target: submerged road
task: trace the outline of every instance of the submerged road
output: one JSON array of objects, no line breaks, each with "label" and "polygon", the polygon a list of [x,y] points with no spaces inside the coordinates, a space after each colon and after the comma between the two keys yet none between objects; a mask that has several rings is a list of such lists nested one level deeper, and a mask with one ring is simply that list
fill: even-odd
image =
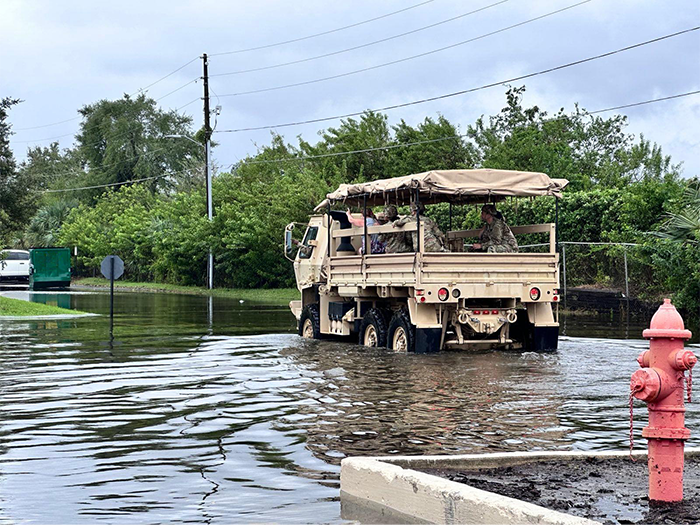
[{"label": "submerged road", "polygon": [[[559,352],[552,354],[496,352],[402,355],[335,342],[304,341],[293,334],[294,323],[287,309],[198,296],[120,293],[112,338],[107,317],[43,321],[0,321],[0,392],[0,523],[158,523],[341,522],[339,499],[339,462],[348,455],[433,454],[525,450],[626,449],[629,430],[628,387],[637,354],[648,346],[641,338],[641,326],[624,326],[579,315],[566,320],[568,336],[562,337]],[[109,310],[108,294],[90,293],[46,297],[40,300],[104,315]],[[693,436],[687,445],[700,446],[700,410],[690,403],[686,417]],[[639,404],[636,409],[636,432],[639,449],[647,445],[640,437],[647,410]]]}]

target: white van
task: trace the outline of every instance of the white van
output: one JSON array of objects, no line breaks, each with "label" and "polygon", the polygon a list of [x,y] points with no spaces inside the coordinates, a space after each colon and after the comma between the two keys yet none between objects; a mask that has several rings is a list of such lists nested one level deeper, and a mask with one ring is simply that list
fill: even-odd
[{"label": "white van", "polygon": [[30,271],[30,255],[28,251],[20,250],[2,250],[0,253],[0,283],[13,283],[28,284]]}]

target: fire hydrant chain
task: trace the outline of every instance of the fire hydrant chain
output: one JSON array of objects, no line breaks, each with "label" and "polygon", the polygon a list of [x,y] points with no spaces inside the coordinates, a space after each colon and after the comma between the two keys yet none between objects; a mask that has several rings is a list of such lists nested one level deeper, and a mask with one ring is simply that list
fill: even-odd
[{"label": "fire hydrant chain", "polygon": [[692,384],[692,368],[688,370],[688,374],[686,380],[687,398],[687,402],[690,403],[691,402]]},{"label": "fire hydrant chain", "polygon": [[634,462],[638,461],[633,457],[634,437],[633,411],[634,401],[634,395],[635,391],[631,389],[629,396],[630,426],[629,439],[630,459]]}]

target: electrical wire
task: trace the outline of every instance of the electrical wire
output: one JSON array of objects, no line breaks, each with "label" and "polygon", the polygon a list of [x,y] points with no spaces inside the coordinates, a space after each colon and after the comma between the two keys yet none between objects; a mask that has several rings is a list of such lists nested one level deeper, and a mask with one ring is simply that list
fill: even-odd
[{"label": "electrical wire", "polygon": [[348,52],[353,51],[416,33],[448,23],[511,1],[509,0],[501,0],[497,2],[475,10],[435,23],[416,29],[378,40],[352,47],[328,53],[306,58],[278,64],[250,69],[210,75],[210,78],[215,77],[228,76],[267,70],[306,62],[337,55]]},{"label": "electrical wire", "polygon": [[453,44],[419,54],[356,70],[316,79],[300,82],[265,88],[221,95],[221,97],[232,97],[256,94],[312,84],[345,77],[401,63],[430,55],[470,43],[537,21],[591,2],[593,0],[585,0],[557,10],[484,34]]},{"label": "electrical wire", "polygon": [[[273,159],[257,161],[242,161],[242,163],[246,165],[251,164],[261,164],[276,163],[292,161],[301,161],[313,159],[332,157],[345,155],[392,149],[411,146],[438,142],[457,139],[466,137],[466,135],[455,135],[451,136],[421,141],[417,141],[409,143],[397,144],[351,151],[343,152],[338,152],[323,154],[309,156],[293,157],[282,159]],[[230,165],[235,167],[235,164]]]},{"label": "electrical wire", "polygon": [[[42,142],[50,141],[71,136],[75,133],[68,133],[66,134],[40,139],[26,140],[17,141],[19,140],[13,140],[13,143],[20,144],[38,144]],[[198,81],[202,77],[197,77],[155,100],[157,102],[173,94]],[[132,131],[127,131],[116,135],[111,138],[118,138],[129,134]],[[94,143],[85,145],[88,146],[96,145],[102,142],[100,141]],[[198,98],[185,105],[190,104],[197,100],[201,100]],[[178,112],[181,108],[176,109]],[[72,120],[82,117],[77,117]]]},{"label": "electrical wire", "polygon": [[[387,150],[458,139],[467,138],[467,134],[459,134],[450,136],[402,144],[397,144],[344,152],[336,152],[332,153],[299,157],[293,157],[282,159],[272,159],[256,161],[251,161],[243,160],[242,165],[255,164],[270,164],[274,163],[302,161],[376,151],[383,150]],[[164,174],[156,176],[108,184],[83,187],[54,190],[38,190],[39,193],[52,193],[85,190],[116,186],[131,183],[142,182],[185,173],[189,173],[193,170],[189,170],[184,172],[179,172],[175,174]],[[654,99],[585,112],[590,115],[659,102],[693,95],[700,94],[700,90],[693,91]],[[559,120],[570,117],[567,115],[563,115],[544,120],[545,122]],[[80,172],[69,172],[78,175],[85,174]],[[236,166],[234,164],[229,167]]]},{"label": "electrical wire", "polygon": [[75,191],[103,188],[117,186],[125,184],[132,183],[144,182],[150,180],[154,180],[169,175],[169,174],[162,175],[132,180],[115,183],[100,185],[88,186],[75,188],[71,188],[50,190],[38,190],[37,193],[55,193]]},{"label": "electrical wire", "polygon": [[[399,144],[341,152],[337,152],[325,154],[297,157],[292,157],[281,159],[273,159],[253,161],[244,160],[240,163],[244,165],[253,164],[266,164],[301,161],[330,157],[339,156],[376,151],[393,149],[403,147],[419,145],[457,139],[466,138],[468,134],[461,134],[421,141],[416,141],[409,143]],[[589,115],[592,115],[607,112],[665,101],[693,95],[700,94],[700,90],[689,92],[638,102],[585,112]],[[541,122],[550,122],[569,118],[568,114],[545,119]],[[236,163],[229,166],[234,167]]]},{"label": "electrical wire", "polygon": [[293,126],[336,120],[361,115],[366,112],[376,112],[387,111],[454,97],[534,77],[561,70],[607,57],[644,46],[698,30],[700,26],[694,27],[611,51],[531,73],[510,78],[476,87],[427,98],[409,102],[333,116],[294,122],[252,127],[217,131],[217,133],[236,133],[246,131],[253,131]]},{"label": "electrical wire", "polygon": [[392,16],[430,3],[434,0],[428,0],[384,15],[383,15],[334,29],[306,36],[275,43],[232,51],[209,54],[209,57],[228,55],[253,51],[284,45],[322,36],[355,27]]},{"label": "electrical wire", "polygon": [[[199,56],[189,61],[152,83],[148,85],[144,88],[140,88],[134,92],[129,95],[133,96],[139,93],[147,91],[151,87],[166,79],[200,58]],[[81,118],[80,116],[48,124],[22,128],[13,128],[15,132],[31,130],[49,127],[77,120]],[[41,139],[35,142],[49,140],[51,139]],[[17,141],[15,142],[25,143],[30,141]],[[65,137],[69,135],[63,135],[57,138]]]}]

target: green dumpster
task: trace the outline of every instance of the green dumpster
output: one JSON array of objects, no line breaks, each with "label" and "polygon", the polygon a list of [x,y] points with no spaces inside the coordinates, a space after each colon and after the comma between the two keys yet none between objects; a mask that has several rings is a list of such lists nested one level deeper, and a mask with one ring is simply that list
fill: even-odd
[{"label": "green dumpster", "polygon": [[30,250],[30,269],[29,286],[30,290],[42,290],[52,288],[69,288],[71,279],[71,257],[69,248],[36,248]]}]

